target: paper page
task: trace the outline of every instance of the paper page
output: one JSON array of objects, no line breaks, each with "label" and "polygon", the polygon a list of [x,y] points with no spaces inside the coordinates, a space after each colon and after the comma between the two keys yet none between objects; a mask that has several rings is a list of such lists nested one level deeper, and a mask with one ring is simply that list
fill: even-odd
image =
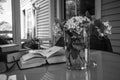
[{"label": "paper page", "polygon": [[66,59],[65,55],[61,55],[63,56],[57,56],[48,58],[47,60],[49,64],[55,63],[59,63],[67,61],[66,60]]},{"label": "paper page", "polygon": [[58,51],[64,48],[62,47],[54,46],[52,47],[48,49],[47,49],[41,53],[43,55],[47,57],[47,58]]},{"label": "paper page", "polygon": [[31,59],[35,57],[42,57],[40,58],[44,57],[39,53],[43,53],[39,50],[30,50],[28,54],[23,55],[21,59],[23,60],[21,61],[25,61]]}]

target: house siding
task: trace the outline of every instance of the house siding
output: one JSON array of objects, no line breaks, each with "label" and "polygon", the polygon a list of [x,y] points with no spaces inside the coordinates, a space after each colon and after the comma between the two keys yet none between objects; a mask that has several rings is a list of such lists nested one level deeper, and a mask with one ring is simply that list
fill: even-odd
[{"label": "house siding", "polygon": [[103,21],[106,20],[108,20],[112,26],[112,35],[109,36],[110,42],[111,40],[112,47],[114,52],[120,53],[120,1],[118,0],[101,0],[101,17]]},{"label": "house siding", "polygon": [[45,38],[50,38],[51,35],[49,35],[50,33],[50,25],[49,21],[50,19],[49,6],[49,0],[39,0],[35,3],[40,5],[40,9],[36,11],[36,18],[37,30],[36,28],[37,32],[37,38],[42,38],[40,39]]}]

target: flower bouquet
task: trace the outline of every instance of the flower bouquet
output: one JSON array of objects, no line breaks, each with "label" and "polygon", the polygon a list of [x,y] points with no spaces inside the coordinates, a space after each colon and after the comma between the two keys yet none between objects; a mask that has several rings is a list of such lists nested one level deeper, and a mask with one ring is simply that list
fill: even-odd
[{"label": "flower bouquet", "polygon": [[[110,22],[103,22],[99,19],[91,20],[87,17],[85,16],[77,16],[73,17],[64,22],[62,22],[58,20],[56,20],[56,23],[54,31],[55,31],[54,33],[58,35],[58,34],[63,37],[64,34],[64,43],[66,44],[64,44],[66,52],[67,66],[70,69],[85,69],[87,66],[89,62],[89,57],[90,41],[90,37],[93,35],[97,36],[99,38],[104,37],[110,34],[111,34],[111,28],[112,28],[110,24],[108,23]],[[63,43],[63,41],[60,42]]]},{"label": "flower bouquet", "polygon": [[91,20],[85,16],[76,16],[74,17],[73,17],[66,22],[64,26],[64,30],[62,31],[64,31],[65,39],[65,47],[66,51],[67,63],[68,68],[73,69],[82,69],[86,68],[88,63],[89,50],[89,46],[90,30]]}]

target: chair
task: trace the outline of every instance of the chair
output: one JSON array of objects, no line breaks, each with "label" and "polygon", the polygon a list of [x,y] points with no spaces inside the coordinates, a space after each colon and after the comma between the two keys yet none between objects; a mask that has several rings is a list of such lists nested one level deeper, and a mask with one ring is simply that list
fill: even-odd
[{"label": "chair", "polygon": [[100,50],[104,51],[113,52],[110,40],[109,39],[107,36],[103,37],[98,37],[94,35],[91,35],[90,38],[90,49]]},{"label": "chair", "polygon": [[64,47],[65,43],[64,41],[64,37],[60,37],[55,44],[57,46],[59,46]]}]

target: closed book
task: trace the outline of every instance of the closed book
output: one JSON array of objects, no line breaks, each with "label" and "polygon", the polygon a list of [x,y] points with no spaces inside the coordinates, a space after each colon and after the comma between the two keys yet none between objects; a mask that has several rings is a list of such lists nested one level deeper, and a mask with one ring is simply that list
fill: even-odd
[{"label": "closed book", "polygon": [[33,50],[29,52],[29,53],[25,55],[20,58],[20,62],[21,68],[28,68],[40,66],[44,64],[49,64],[58,63],[65,62],[66,61],[65,54],[65,49],[64,51],[63,47],[54,46],[45,50]]},{"label": "closed book", "polygon": [[20,60],[20,58],[24,55],[28,53],[28,50],[26,49],[21,49],[17,51],[7,52],[2,52],[0,55],[3,55],[2,60],[7,61],[7,63],[10,63],[15,61]]},{"label": "closed book", "polygon": [[7,61],[8,63],[13,62],[19,60],[20,60],[21,57],[26,54],[26,52],[20,51],[16,51],[12,52],[7,52],[2,54],[6,54],[7,56]]},{"label": "closed book", "polygon": [[0,45],[0,51],[1,53],[6,52],[10,52],[19,50],[20,48],[18,44],[3,44],[5,45]]}]

